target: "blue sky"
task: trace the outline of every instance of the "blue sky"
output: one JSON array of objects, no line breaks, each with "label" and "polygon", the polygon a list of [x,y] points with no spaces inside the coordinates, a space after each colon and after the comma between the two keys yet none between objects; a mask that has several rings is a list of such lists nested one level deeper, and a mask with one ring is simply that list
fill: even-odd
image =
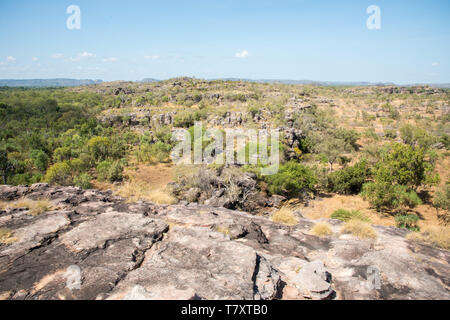
[{"label": "blue sky", "polygon": [[[259,1],[243,0],[172,1],[134,0],[125,1],[105,0],[0,0],[0,78],[87,78],[109,80],[140,80],[147,77],[162,79],[178,76],[192,76],[200,78],[234,77],[260,79],[281,79],[343,81],[390,81],[398,83],[450,83],[450,0],[354,0],[287,0]],[[78,5],[81,10],[81,30],[69,30],[65,24],[70,15],[65,12],[69,5]],[[365,10],[371,5],[377,5],[381,10],[381,30],[370,30],[365,26],[369,15]]]}]

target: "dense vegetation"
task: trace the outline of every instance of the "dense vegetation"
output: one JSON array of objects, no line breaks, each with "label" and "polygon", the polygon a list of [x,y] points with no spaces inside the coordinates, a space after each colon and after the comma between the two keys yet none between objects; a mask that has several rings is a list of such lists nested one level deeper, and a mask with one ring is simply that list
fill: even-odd
[{"label": "dense vegetation", "polygon": [[[250,195],[263,193],[267,196],[280,195],[289,198],[309,199],[325,192],[343,195],[360,195],[369,201],[376,210],[396,215],[397,225],[413,230],[417,229],[417,216],[410,212],[412,208],[425,202],[432,204],[448,224],[449,197],[448,176],[440,177],[436,171],[437,164],[448,159],[450,143],[449,91],[442,90],[429,93],[424,89],[405,90],[393,95],[382,88],[345,88],[246,83],[227,81],[203,81],[192,79],[175,79],[157,83],[114,85],[103,84],[84,88],[66,89],[0,89],[0,175],[3,183],[17,185],[42,182],[91,188],[94,181],[108,183],[124,183],[129,179],[125,171],[132,164],[170,163],[170,154],[175,144],[172,128],[187,128],[192,134],[195,122],[202,121],[204,128],[214,126],[222,129],[233,124],[222,121],[234,112],[240,116],[240,125],[255,129],[263,126],[301,129],[302,135],[289,142],[282,136],[280,169],[275,175],[261,176],[258,170],[266,164],[241,166],[226,170],[208,167],[206,172],[177,178],[187,182],[182,190],[177,191],[181,198],[191,201],[200,201],[204,195],[213,196],[215,188],[224,188],[235,206],[245,208]],[[142,110],[148,110],[158,118],[161,114],[173,114],[173,122],[154,125],[155,119],[145,115],[136,120]],[[240,179],[245,172],[254,174],[255,183],[250,191],[243,189]],[[335,217],[342,220],[354,218],[366,221],[358,211],[336,212]],[[352,117],[339,114],[341,105],[345,108],[354,108]],[[427,196],[435,185],[440,185],[431,201]],[[204,150],[210,141],[209,137],[199,137]],[[235,152],[244,152],[248,160],[250,144]],[[322,97],[340,98],[339,103]],[[113,116],[114,122],[101,120]],[[297,100],[308,107],[298,107]],[[407,105],[407,109],[396,100]]]}]

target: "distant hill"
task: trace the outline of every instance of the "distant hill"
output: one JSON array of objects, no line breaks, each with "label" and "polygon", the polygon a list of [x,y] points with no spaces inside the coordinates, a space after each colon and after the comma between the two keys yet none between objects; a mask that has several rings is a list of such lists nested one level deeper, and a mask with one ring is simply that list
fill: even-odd
[{"label": "distant hill", "polygon": [[140,82],[146,83],[159,82],[160,80],[152,78],[146,78],[141,81]]},{"label": "distant hill", "polygon": [[220,79],[218,80],[239,81],[251,82],[264,83],[270,83],[293,84],[315,85],[324,86],[368,86],[381,85],[379,86],[388,85],[396,85],[390,82],[383,83],[361,82],[357,82],[335,81],[324,81],[304,80],[300,80],[278,79],[255,79],[257,80],[242,78],[226,78],[224,79]]},{"label": "distant hill", "polygon": [[104,82],[101,80],[97,80],[85,79],[81,80],[75,79],[68,79],[63,78],[59,79],[25,79],[21,80],[9,79],[0,80],[0,86],[15,87],[68,87],[86,85],[91,85],[100,83]]}]

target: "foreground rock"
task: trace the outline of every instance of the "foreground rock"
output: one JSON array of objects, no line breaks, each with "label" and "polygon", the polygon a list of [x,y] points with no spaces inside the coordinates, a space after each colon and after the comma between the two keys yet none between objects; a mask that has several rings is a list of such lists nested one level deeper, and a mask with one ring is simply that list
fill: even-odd
[{"label": "foreground rock", "polygon": [[394,228],[376,227],[378,238],[374,240],[361,240],[339,233],[340,221],[330,221],[335,235],[321,239],[308,232],[315,222],[302,218],[297,226],[289,227],[277,224],[266,218],[231,210],[196,204],[163,206],[142,202],[129,204],[107,192],[74,188],[56,188],[43,184],[26,187],[0,186],[0,200],[11,201],[21,198],[38,199],[48,198],[55,206],[52,210],[35,217],[28,214],[26,208],[0,210],[0,228],[6,228],[14,234],[14,241],[0,244],[0,297],[4,299],[450,299],[450,252],[405,240],[406,231]]}]

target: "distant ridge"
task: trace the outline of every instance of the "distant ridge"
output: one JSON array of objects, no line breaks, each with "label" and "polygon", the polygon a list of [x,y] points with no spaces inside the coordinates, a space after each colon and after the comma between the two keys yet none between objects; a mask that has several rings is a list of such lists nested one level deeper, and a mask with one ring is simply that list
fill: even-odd
[{"label": "distant ridge", "polygon": [[[246,82],[265,83],[297,84],[304,85],[329,86],[398,86],[402,87],[421,86],[429,86],[435,88],[450,88],[450,83],[426,83],[404,84],[396,84],[392,82],[362,82],[352,81],[325,81],[303,80],[275,79],[260,79],[238,78],[216,78],[214,79],[203,79],[205,80],[242,81]],[[53,79],[0,79],[0,87],[70,87],[99,84],[105,82],[102,80],[58,78]],[[145,78],[135,82],[146,83],[150,83],[164,81],[159,79],[149,78]]]},{"label": "distant ridge", "polygon": [[[353,81],[325,81],[303,80],[277,79],[260,79],[238,78],[214,78],[212,79],[205,79],[203,80],[210,81],[220,80],[225,81],[241,81],[245,82],[266,83],[296,84],[301,85],[332,86],[350,86],[348,87],[359,86],[363,87],[366,86],[395,86],[402,87],[425,86],[429,86],[435,88],[450,88],[450,83],[425,83],[403,84],[398,84],[391,82],[375,82]],[[151,78],[147,78],[137,82],[153,82],[166,81]],[[175,79],[180,79],[184,77],[172,78]]]},{"label": "distant ridge", "polygon": [[25,79],[21,80],[11,79],[0,79],[0,87],[4,86],[11,87],[68,87],[77,86],[98,84],[103,82],[102,80],[98,80],[84,79],[80,80],[76,79],[56,78],[58,79]]}]

